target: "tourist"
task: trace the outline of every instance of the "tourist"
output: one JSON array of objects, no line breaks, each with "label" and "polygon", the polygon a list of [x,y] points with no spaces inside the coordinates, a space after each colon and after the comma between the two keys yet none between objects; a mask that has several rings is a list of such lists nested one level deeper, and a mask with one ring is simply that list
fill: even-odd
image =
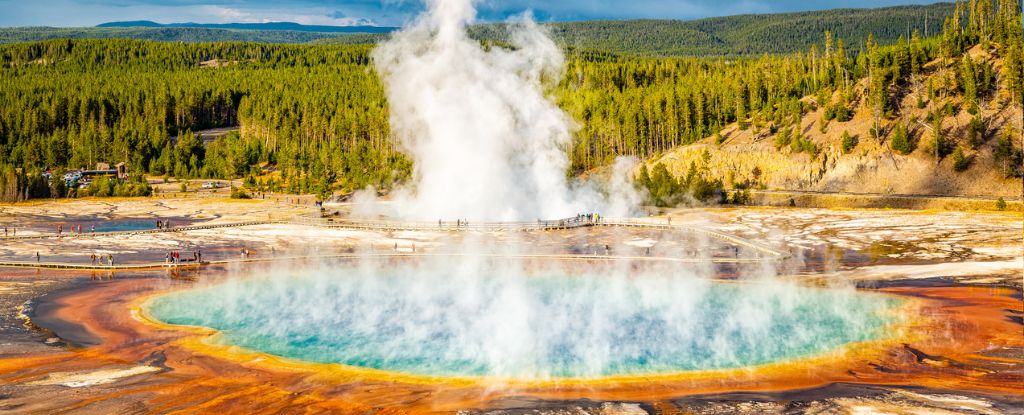
[{"label": "tourist", "polygon": [[6,226],[4,228],[4,236],[7,237],[8,235],[8,230]]},{"label": "tourist", "polygon": [[91,233],[95,233],[95,226],[96,225],[92,224],[91,223],[90,228]]},{"label": "tourist", "polygon": [[202,256],[201,251],[197,251],[197,261],[200,263],[202,263]]},{"label": "tourist", "polygon": [[94,252],[91,256],[91,261],[92,265],[95,265],[96,263],[97,257],[95,253]]},{"label": "tourist", "polygon": [[40,254],[37,250],[36,253],[37,264],[38,263],[40,262]]},{"label": "tourist", "polygon": [[108,266],[112,267],[113,265],[113,258],[112,254],[108,254]]},{"label": "tourist", "polygon": [[165,252],[165,264],[168,264],[170,261],[170,252]]}]

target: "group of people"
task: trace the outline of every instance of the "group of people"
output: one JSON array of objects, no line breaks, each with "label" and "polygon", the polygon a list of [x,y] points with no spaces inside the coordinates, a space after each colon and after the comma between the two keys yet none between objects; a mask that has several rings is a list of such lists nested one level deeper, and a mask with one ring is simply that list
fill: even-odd
[{"label": "group of people", "polygon": [[187,258],[183,260],[181,257],[181,251],[170,251],[165,254],[165,263],[179,264],[183,262],[195,262],[202,263],[202,256],[201,251],[192,251],[192,258],[190,259]]},{"label": "group of people", "polygon": [[[70,231],[73,234],[78,234],[80,235],[84,233],[82,224],[72,225],[71,224]],[[64,234],[64,225],[60,223],[57,227],[57,236],[60,237]],[[95,225],[90,225],[90,232],[95,232]],[[6,227],[5,229],[5,235],[6,233]]]},{"label": "group of people", "polygon": [[[468,226],[468,220],[466,219],[457,219],[456,222],[456,227],[459,227]],[[443,228],[444,224],[444,222],[440,219],[439,218],[438,223],[439,228]]]},{"label": "group of people", "polygon": [[[93,265],[103,265],[103,262],[106,261],[108,266],[113,266],[113,258],[112,254],[107,254],[106,258],[103,257],[103,255],[98,255],[94,253],[91,256],[91,261]],[[38,252],[37,255],[38,258]]]},{"label": "group of people", "polygon": [[[4,229],[4,237],[8,237],[9,236],[9,232],[8,227],[5,226]],[[16,237],[17,235],[17,228],[11,228],[11,229],[13,232],[13,236]]]},{"label": "group of people", "polygon": [[[411,246],[411,252],[415,253],[416,251],[416,247],[415,243],[412,243]],[[398,252],[399,248],[399,244],[396,242],[394,245],[394,252]]]},{"label": "group of people", "polygon": [[170,222],[169,220],[158,220],[157,222],[156,220],[156,225],[157,229],[168,229],[171,227]]}]

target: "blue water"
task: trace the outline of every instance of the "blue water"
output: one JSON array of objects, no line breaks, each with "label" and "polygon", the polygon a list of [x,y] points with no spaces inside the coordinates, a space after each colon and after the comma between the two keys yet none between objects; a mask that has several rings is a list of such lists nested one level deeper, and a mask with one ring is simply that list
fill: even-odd
[{"label": "blue water", "polygon": [[[156,220],[114,220],[83,222],[81,223],[83,231],[88,232],[91,226],[95,227],[95,232],[111,232],[132,231],[156,229]],[[73,224],[78,226],[78,223]]]},{"label": "blue water", "polygon": [[634,276],[626,277],[563,275],[555,273],[522,276],[511,270],[497,270],[489,277],[452,276],[409,267],[381,271],[340,267],[318,270],[282,272],[173,293],[153,299],[147,308],[155,318],[173,324],[204,326],[222,330],[224,342],[280,356],[314,362],[333,363],[425,375],[501,376],[523,378],[575,378],[743,367],[819,354],[848,343],[880,337],[889,320],[885,312],[897,303],[885,295],[807,288],[775,282],[730,284],[709,282],[695,277]]}]

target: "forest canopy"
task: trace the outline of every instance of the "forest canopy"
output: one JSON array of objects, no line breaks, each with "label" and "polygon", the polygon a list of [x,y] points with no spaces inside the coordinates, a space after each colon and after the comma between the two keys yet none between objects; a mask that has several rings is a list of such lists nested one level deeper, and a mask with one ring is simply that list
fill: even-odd
[{"label": "forest canopy", "polygon": [[[390,135],[387,104],[382,85],[371,65],[371,45],[295,45],[246,42],[172,43],[125,39],[57,39],[0,45],[0,155],[0,165],[9,194],[24,194],[31,176],[50,170],[84,168],[100,163],[126,162],[131,173],[182,178],[252,178],[272,169],[281,175],[270,188],[292,192],[345,193],[368,186],[386,190],[411,175],[412,165]],[[567,52],[565,77],[552,90],[553,99],[581,124],[568,150],[571,174],[606,165],[622,154],[644,158],[714,135],[730,123],[787,129],[807,111],[809,95],[831,118],[844,120],[855,110],[854,87],[861,79],[869,79],[868,105],[880,119],[894,114],[892,87],[907,83],[929,61],[941,56],[961,76],[954,91],[976,101],[1003,87],[1018,106],[1024,89],[1019,2],[1003,0],[994,8],[956,6],[954,16],[943,19],[944,30],[928,38],[916,31],[887,45],[869,35],[863,45],[853,44],[829,31],[818,33],[819,42],[803,52],[745,57],[644,57],[576,47]],[[961,58],[970,46],[986,41],[1004,61],[997,86],[995,68]],[[204,129],[236,126],[238,131],[206,144],[193,133]],[[817,153],[814,143],[789,134],[779,147]],[[1010,144],[1007,159],[1018,157]]]}]

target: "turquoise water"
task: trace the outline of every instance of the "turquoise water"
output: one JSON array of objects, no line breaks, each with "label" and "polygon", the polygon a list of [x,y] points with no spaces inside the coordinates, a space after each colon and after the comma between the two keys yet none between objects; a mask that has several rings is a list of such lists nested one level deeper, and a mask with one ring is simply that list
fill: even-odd
[{"label": "turquoise water", "polygon": [[126,220],[114,220],[91,222],[87,222],[82,225],[84,231],[90,230],[90,225],[94,227],[95,232],[113,232],[132,231],[156,229],[156,220],[130,219]]},{"label": "turquoise water", "polygon": [[204,326],[221,330],[227,343],[285,357],[314,362],[333,363],[425,375],[536,378],[575,378],[744,367],[818,354],[848,343],[879,337],[889,321],[884,312],[898,304],[890,297],[844,290],[811,289],[775,282],[729,284],[682,276],[583,276],[552,273],[522,276],[506,269],[488,277],[449,276],[410,267],[384,270],[350,269],[341,266],[322,270],[281,272],[277,275],[235,279],[225,283],[168,294],[151,300],[147,309],[155,318],[173,324]]}]

